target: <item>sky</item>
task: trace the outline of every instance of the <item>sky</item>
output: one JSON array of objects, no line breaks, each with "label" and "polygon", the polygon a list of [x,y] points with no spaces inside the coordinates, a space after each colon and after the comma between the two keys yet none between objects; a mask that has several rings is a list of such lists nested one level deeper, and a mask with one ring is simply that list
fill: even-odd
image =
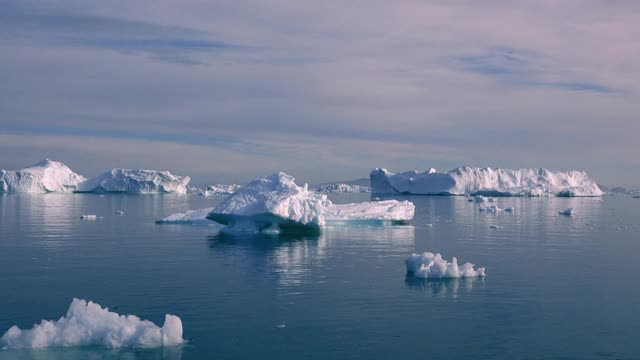
[{"label": "sky", "polygon": [[437,169],[448,170],[462,165],[500,168],[543,167],[555,170],[579,169],[605,184],[640,184],[640,97],[640,2],[635,0],[445,1],[239,1],[159,0],[62,1],[0,0],[0,169],[27,167],[45,157],[63,162],[77,172],[89,177],[114,167],[167,170],[192,177],[194,183],[242,182],[281,170],[310,183],[366,177],[374,167],[383,167],[393,171]]}]

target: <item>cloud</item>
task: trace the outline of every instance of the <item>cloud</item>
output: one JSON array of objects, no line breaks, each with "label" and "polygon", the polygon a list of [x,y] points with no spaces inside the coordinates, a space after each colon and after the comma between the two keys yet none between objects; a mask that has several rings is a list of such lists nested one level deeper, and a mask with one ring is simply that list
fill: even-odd
[{"label": "cloud", "polygon": [[[582,168],[600,179],[640,183],[640,175],[628,167],[635,162],[633,136],[640,128],[634,116],[640,109],[637,101],[640,67],[634,59],[640,54],[634,38],[640,6],[637,2],[568,1],[564,2],[534,1],[518,4],[495,0],[479,2],[387,1],[323,2],[311,6],[292,1],[211,3],[196,1],[115,1],[95,3],[73,0],[51,3],[7,1],[0,15],[0,70],[0,132],[27,140],[50,136],[89,148],[94,137],[104,142],[104,152],[88,151],[104,163],[127,167],[146,166],[132,144],[124,146],[122,152],[109,149],[108,143],[146,144],[162,153],[163,146],[196,158],[182,170],[202,172],[203,179],[220,175],[242,180],[259,172],[286,168],[313,182],[363,176],[375,165],[399,170],[430,167],[447,168],[464,164],[483,166],[546,166],[559,169]],[[159,166],[172,167],[150,150],[146,155]],[[91,158],[76,156],[79,167],[93,168]],[[17,162],[5,154],[0,166],[7,167]],[[220,156],[230,160],[215,164],[208,159]],[[166,158],[181,164],[179,157],[167,154]],[[59,148],[61,143],[51,140],[50,147]],[[72,150],[60,154],[74,157]],[[28,152],[18,143],[11,145]]]}]

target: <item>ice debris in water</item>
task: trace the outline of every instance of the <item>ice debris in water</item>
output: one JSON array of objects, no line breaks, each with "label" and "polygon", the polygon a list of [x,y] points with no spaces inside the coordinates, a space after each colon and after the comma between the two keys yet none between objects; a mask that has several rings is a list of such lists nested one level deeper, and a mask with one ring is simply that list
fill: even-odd
[{"label": "ice debris in water", "polygon": [[507,207],[509,208],[505,208],[504,211],[509,212],[514,212],[514,208],[512,207]]},{"label": "ice debris in water", "polygon": [[495,205],[492,205],[490,206],[485,207],[481,206],[479,207],[479,211],[483,212],[483,211],[496,213],[501,211],[503,210]]},{"label": "ice debris in water", "polygon": [[44,320],[27,330],[22,330],[16,326],[11,327],[0,339],[0,347],[6,349],[87,346],[102,346],[108,348],[128,347],[133,348],[146,348],[178,345],[184,342],[182,337],[183,331],[181,319],[173,315],[165,315],[164,325],[160,327],[150,321],[142,320],[134,315],[120,315],[93,302],[74,298],[70,305],[66,315],[57,320]]},{"label": "ice debris in water", "polygon": [[81,219],[86,220],[95,220],[97,219],[97,215],[91,214],[84,214],[80,216]]},{"label": "ice debris in water", "polygon": [[560,211],[559,212],[560,215],[565,215],[569,216],[573,215],[574,211],[574,209],[575,208],[571,207]]},{"label": "ice debris in water", "polygon": [[490,225],[489,228],[494,229],[500,230],[503,229],[503,226],[495,225]]},{"label": "ice debris in water", "polygon": [[479,277],[485,276],[485,268],[481,267],[475,270],[473,264],[468,263],[458,266],[457,260],[454,256],[451,263],[448,262],[442,258],[441,254],[437,253],[426,252],[422,254],[413,254],[406,258],[405,263],[407,272],[418,278],[431,279],[454,278]]},{"label": "ice debris in water", "polygon": [[115,213],[117,215],[124,215],[124,211],[120,210],[116,210]]}]

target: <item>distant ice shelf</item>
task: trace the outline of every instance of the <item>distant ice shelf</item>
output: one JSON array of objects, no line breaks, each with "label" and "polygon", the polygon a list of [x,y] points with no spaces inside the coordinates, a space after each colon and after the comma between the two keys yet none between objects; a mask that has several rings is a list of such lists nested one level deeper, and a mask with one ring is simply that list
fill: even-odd
[{"label": "distant ice shelf", "polygon": [[179,345],[184,342],[182,322],[179,317],[167,314],[162,327],[133,315],[120,315],[106,308],[102,308],[99,304],[78,299],[73,299],[65,316],[57,320],[44,320],[27,330],[23,330],[16,326],[9,328],[0,339],[0,348],[9,349],[23,349],[57,347],[98,346],[109,348],[129,347],[134,348],[147,348]]},{"label": "distant ice shelf", "polygon": [[86,180],[83,176],[77,174],[70,169],[63,163],[47,159],[45,159],[32,166],[20,169],[7,171],[1,169],[0,176],[0,193],[38,193],[61,192],[73,192],[80,183]]},{"label": "distant ice shelf", "polygon": [[412,171],[400,173],[393,173],[381,168],[374,169],[370,175],[372,194],[407,194],[430,195],[462,195],[507,196],[558,196],[563,197],[586,196],[603,196],[602,192],[594,180],[590,179],[585,172],[577,171],[550,171],[543,168],[515,169],[461,167],[447,172],[438,172],[434,169],[424,172]]},{"label": "distant ice shelf", "polygon": [[107,193],[155,194],[166,193],[187,194],[187,186],[190,180],[189,176],[177,176],[172,174],[168,171],[146,170],[113,169],[102,174],[78,184],[76,192]]}]

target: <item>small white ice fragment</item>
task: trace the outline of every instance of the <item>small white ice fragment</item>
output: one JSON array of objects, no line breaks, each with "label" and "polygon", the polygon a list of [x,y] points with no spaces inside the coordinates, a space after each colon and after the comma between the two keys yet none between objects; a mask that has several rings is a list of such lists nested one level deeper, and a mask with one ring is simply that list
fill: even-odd
[{"label": "small white ice fragment", "polygon": [[432,279],[453,278],[476,277],[481,277],[485,276],[485,268],[481,267],[475,270],[474,265],[470,263],[466,263],[458,267],[457,260],[454,256],[451,263],[443,259],[440,253],[435,254],[428,252],[421,254],[413,254],[406,258],[405,263],[407,272],[413,274],[418,278]]},{"label": "small white ice fragment", "polygon": [[116,210],[115,213],[117,215],[124,215],[124,211],[120,210]]},{"label": "small white ice fragment", "polygon": [[96,220],[97,218],[97,216],[93,214],[85,214],[80,216],[80,218],[84,220]]},{"label": "small white ice fragment", "polygon": [[503,229],[503,226],[495,225],[490,225],[489,228],[494,229],[500,230]]},{"label": "small white ice fragment", "polygon": [[561,215],[565,215],[569,216],[573,215],[574,209],[572,206],[571,208],[567,208],[563,210],[559,211],[560,216]]}]

